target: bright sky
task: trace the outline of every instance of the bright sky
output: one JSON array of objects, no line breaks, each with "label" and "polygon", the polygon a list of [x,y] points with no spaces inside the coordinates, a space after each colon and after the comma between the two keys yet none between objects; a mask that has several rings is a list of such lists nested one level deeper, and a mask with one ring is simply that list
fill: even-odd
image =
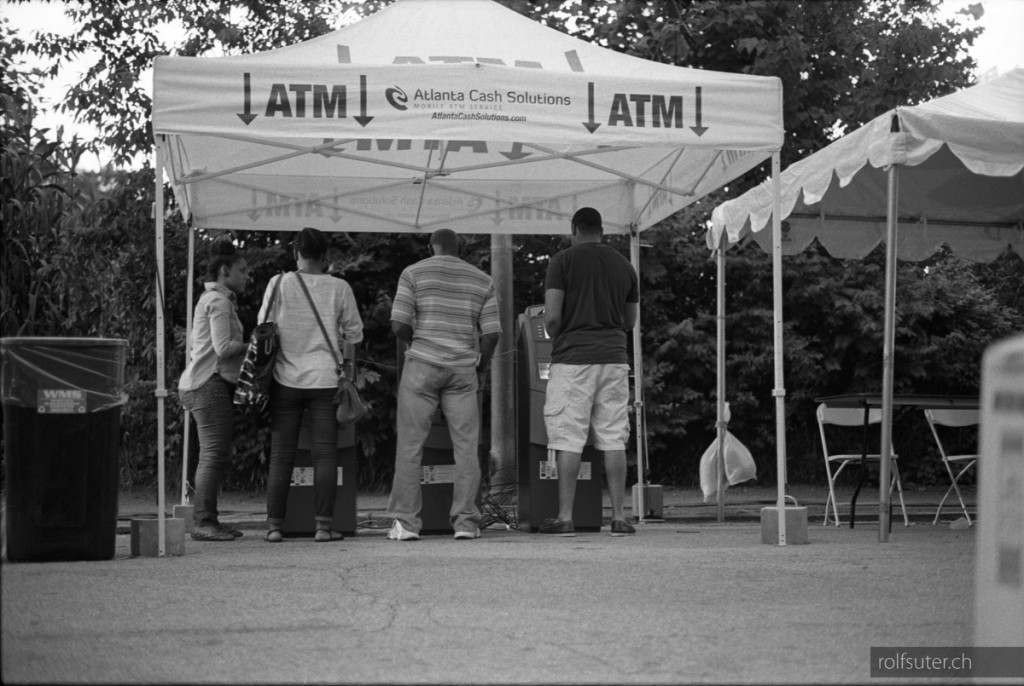
[{"label": "bright sky", "polygon": [[[953,19],[958,11],[974,4],[983,4],[984,14],[979,23],[986,30],[970,52],[979,64],[976,75],[980,81],[1017,67],[1024,67],[1024,0],[942,0],[941,17]],[[0,11],[19,32],[23,38],[30,39],[34,31],[42,29],[66,33],[71,30],[71,23],[63,14],[61,3],[33,1],[28,3],[13,3],[6,0],[0,0]],[[58,81],[44,90],[39,106],[44,109],[60,99],[70,84],[85,70],[72,65]],[[68,131],[77,131],[84,136],[90,134],[88,127],[74,123],[69,116],[40,112],[37,126],[54,129],[62,123]],[[83,160],[83,167],[96,169],[101,161]],[[151,84],[151,71],[144,77]]]},{"label": "bright sky", "polygon": [[1024,67],[1024,0],[943,0],[941,17],[954,17],[958,11],[974,4],[982,4],[985,11],[979,23],[985,30],[981,37],[972,48],[971,53],[979,65],[976,74],[979,80],[1006,72],[1016,67]]}]

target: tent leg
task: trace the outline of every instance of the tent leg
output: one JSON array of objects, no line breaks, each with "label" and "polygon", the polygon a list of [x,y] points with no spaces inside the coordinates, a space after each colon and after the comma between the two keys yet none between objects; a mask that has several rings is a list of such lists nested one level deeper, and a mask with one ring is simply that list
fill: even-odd
[{"label": "tent leg", "polygon": [[725,417],[725,394],[726,390],[725,371],[725,261],[726,237],[724,233],[716,252],[717,274],[717,375],[716,429],[717,441],[717,456],[716,479],[717,487],[716,520],[720,523],[725,522],[724,493],[724,447],[727,424]]},{"label": "tent leg", "polygon": [[781,167],[779,151],[772,154],[772,191],[773,195],[772,234],[773,288],[775,386],[773,392],[776,408],[777,467],[777,486],[778,542],[780,546],[787,544],[785,506],[786,472],[785,397],[783,365],[783,331],[782,268],[780,180]]},{"label": "tent leg", "polygon": [[[516,452],[515,439],[514,332],[512,287],[513,281],[512,236],[508,234],[491,234],[491,256],[492,276],[497,292],[502,333],[491,366],[491,444],[490,465],[492,491],[506,489],[515,479]],[[494,474],[501,474],[496,484]]]},{"label": "tent leg", "polygon": [[898,166],[894,164],[889,167],[887,177],[887,215],[884,321],[883,364],[883,384],[882,405],[879,490],[880,494],[879,507],[879,542],[889,541],[890,515],[890,492],[888,487],[890,479],[892,437],[894,338],[897,232],[898,186]]},{"label": "tent leg", "polygon": [[156,314],[156,388],[155,393],[157,406],[158,514],[158,557],[164,557],[166,553],[165,506],[165,437],[166,419],[165,348],[164,295],[164,207],[163,174],[163,137],[159,137],[156,143],[154,176],[155,190],[154,215],[155,220],[156,262],[155,306]]},{"label": "tent leg", "polygon": [[[186,341],[191,341],[192,323],[192,306],[194,295],[194,270],[195,232],[190,222],[187,229],[188,233],[188,259],[186,291]],[[184,409],[183,414],[182,467],[181,486],[181,505],[188,505],[189,501],[187,496],[189,456],[190,452],[190,424],[191,420],[190,411]],[[187,369],[190,362],[190,344],[186,343],[185,350],[185,364]]]},{"label": "tent leg", "polygon": [[[634,513],[640,523],[644,521],[646,510],[645,495],[645,488],[648,484],[647,477],[646,442],[646,433],[643,388],[643,374],[641,332],[641,315],[638,307],[637,321],[633,329],[634,383],[634,411],[636,430],[637,473],[637,497],[636,504],[639,511]],[[639,279],[640,271],[640,234],[633,226],[631,231],[630,244],[631,261]]]}]

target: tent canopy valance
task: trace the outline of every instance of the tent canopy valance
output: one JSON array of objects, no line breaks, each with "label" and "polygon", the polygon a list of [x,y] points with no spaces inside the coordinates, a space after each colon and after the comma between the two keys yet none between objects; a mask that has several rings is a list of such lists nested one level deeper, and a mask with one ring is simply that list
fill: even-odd
[{"label": "tent canopy valance", "polygon": [[779,79],[675,67],[617,53],[538,24],[490,0],[400,0],[373,15],[334,32],[303,43],[258,54],[218,58],[158,57],[154,75],[154,133],[166,141],[166,171],[183,210],[197,228],[279,230],[311,225],[324,230],[425,232],[444,226],[466,233],[566,234],[573,209],[588,205],[600,208],[611,234],[645,229],[758,165],[782,146],[782,88]]},{"label": "tent canopy valance", "polygon": [[[1024,254],[1024,69],[1016,69],[981,84],[919,105],[893,109],[813,154],[789,166],[781,176],[781,213],[784,219],[783,252],[794,255],[817,238],[834,257],[862,258],[884,240],[886,230],[887,168],[899,164],[899,188],[897,257],[917,261],[928,258],[945,243],[964,258],[988,262],[1010,249]],[[722,204],[713,213],[709,244],[714,246],[724,233],[734,243],[752,231],[757,242],[767,249],[771,233],[762,231],[772,213],[772,191],[766,183],[735,199]]]}]

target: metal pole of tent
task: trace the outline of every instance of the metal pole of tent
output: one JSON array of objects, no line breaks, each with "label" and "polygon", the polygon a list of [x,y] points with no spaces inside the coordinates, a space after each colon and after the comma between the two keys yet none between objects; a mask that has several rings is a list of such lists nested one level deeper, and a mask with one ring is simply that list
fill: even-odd
[{"label": "metal pole of tent", "polygon": [[[637,503],[638,513],[634,513],[640,522],[644,521],[646,509],[645,498],[645,488],[647,484],[646,473],[646,429],[644,418],[643,375],[641,337],[641,321],[640,308],[638,307],[637,320],[633,330],[634,358],[634,411],[636,430],[637,470]],[[640,266],[640,236],[634,223],[630,228],[630,245],[631,261],[637,274],[639,284]]]},{"label": "metal pole of tent", "polygon": [[154,209],[156,237],[156,282],[155,286],[156,310],[156,377],[157,425],[158,493],[158,557],[164,557],[166,553],[165,508],[165,430],[166,426],[165,405],[167,393],[165,385],[165,333],[164,310],[164,257],[165,253],[164,238],[163,137],[159,135],[156,140],[154,178],[155,176],[155,194]]},{"label": "metal pole of tent", "polygon": [[772,186],[773,198],[772,231],[773,287],[775,382],[774,394],[776,409],[777,466],[777,496],[778,544],[782,546],[786,545],[786,516],[785,505],[786,471],[785,402],[783,359],[782,264],[781,230],[780,175],[781,171],[780,154],[777,150],[772,156]]},{"label": "metal pole of tent", "polygon": [[[193,313],[192,306],[193,301],[195,234],[190,222],[187,227],[188,235],[188,266],[186,274],[186,331],[185,362],[186,368],[190,361],[190,351],[192,327],[192,317]],[[183,413],[182,470],[181,493],[181,505],[187,505],[189,501],[187,495],[187,481],[190,446],[190,411],[186,409]]]},{"label": "metal pole of tent", "polygon": [[716,479],[717,487],[717,497],[716,520],[720,523],[725,521],[724,491],[724,447],[727,424],[725,417],[725,392],[726,388],[725,375],[725,251],[727,244],[727,236],[724,232],[719,238],[719,243],[716,253],[717,279],[717,375],[716,431],[717,441]]},{"label": "metal pole of tent", "polygon": [[[507,488],[508,482],[515,481],[515,381],[514,362],[515,346],[513,300],[513,244],[511,234],[491,234],[491,271],[497,296],[502,333],[491,364],[491,432],[489,466],[491,491]],[[500,473],[501,477],[495,480],[495,475]]]},{"label": "metal pole of tent", "polygon": [[898,182],[898,166],[894,164],[888,168],[887,198],[886,261],[885,284],[883,362],[883,375],[879,491],[879,542],[889,541],[890,495],[889,489],[892,436],[894,336],[897,233]]}]

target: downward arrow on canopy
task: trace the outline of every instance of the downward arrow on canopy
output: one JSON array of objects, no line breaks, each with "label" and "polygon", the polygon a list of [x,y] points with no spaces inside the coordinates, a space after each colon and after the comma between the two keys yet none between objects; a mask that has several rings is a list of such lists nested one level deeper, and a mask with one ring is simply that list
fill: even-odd
[{"label": "downward arrow on canopy", "polygon": [[529,152],[523,152],[523,144],[519,142],[512,143],[512,150],[509,152],[501,152],[501,154],[510,160],[515,160],[524,158],[533,154]]},{"label": "downward arrow on canopy", "polygon": [[[343,217],[343,213],[338,207],[338,198],[336,194],[333,199],[333,210],[330,216],[330,218],[333,223],[337,223]],[[335,188],[336,193],[338,188]]]},{"label": "downward arrow on canopy", "polygon": [[588,82],[588,117],[589,121],[583,123],[590,133],[594,133],[601,124],[596,123],[595,116],[594,89],[594,82]]},{"label": "downward arrow on canopy", "polygon": [[247,126],[259,115],[251,114],[251,78],[250,73],[246,72],[243,76],[243,92],[244,96],[243,109],[243,113],[236,114]]},{"label": "downward arrow on canopy", "polygon": [[360,115],[353,118],[362,126],[365,127],[372,121],[373,117],[367,115],[367,100],[366,77],[365,75],[360,75]]},{"label": "downward arrow on canopy", "polygon": [[706,127],[702,126],[702,87],[695,87],[695,125],[689,128],[700,137],[709,129]]},{"label": "downward arrow on canopy", "polygon": [[503,221],[501,214],[501,201],[500,192],[497,192],[494,200],[495,202],[495,211],[491,219],[494,225],[496,226],[500,225]]},{"label": "downward arrow on canopy", "polygon": [[252,210],[246,214],[254,223],[260,216],[258,209],[258,197],[257,193],[254,189],[252,192]]}]

